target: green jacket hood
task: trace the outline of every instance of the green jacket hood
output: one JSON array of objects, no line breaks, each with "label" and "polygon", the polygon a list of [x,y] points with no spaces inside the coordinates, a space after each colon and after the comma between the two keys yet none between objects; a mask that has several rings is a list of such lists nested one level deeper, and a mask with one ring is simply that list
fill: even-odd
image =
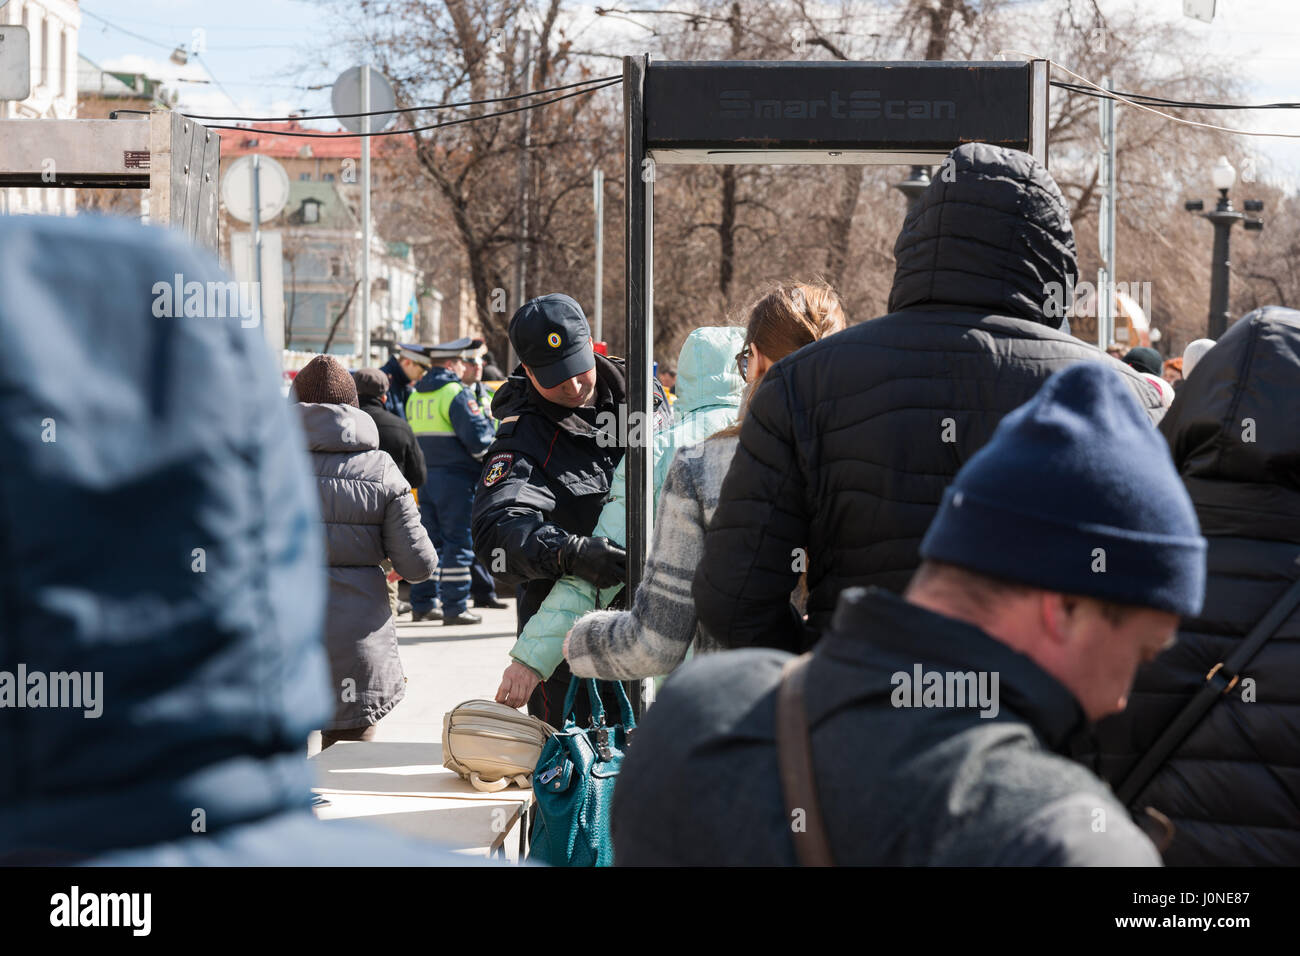
[{"label": "green jacket hood", "polygon": [[734,358],[744,347],[745,329],[735,327],[702,327],[693,330],[687,337],[680,351],[677,366],[676,404],[674,410],[678,415],[711,405],[739,406],[745,382],[741,377]]}]

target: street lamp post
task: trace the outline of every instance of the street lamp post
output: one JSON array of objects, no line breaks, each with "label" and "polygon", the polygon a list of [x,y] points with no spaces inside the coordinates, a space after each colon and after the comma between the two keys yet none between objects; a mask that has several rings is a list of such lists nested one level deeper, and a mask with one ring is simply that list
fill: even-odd
[{"label": "street lamp post", "polygon": [[[1226,330],[1229,320],[1230,262],[1230,234],[1233,226],[1240,221],[1245,229],[1257,231],[1263,228],[1263,218],[1248,216],[1234,208],[1229,197],[1229,191],[1235,181],[1236,171],[1225,157],[1221,156],[1212,171],[1211,177],[1213,185],[1220,193],[1215,209],[1204,213],[1204,203],[1200,199],[1184,203],[1186,211],[1195,212],[1212,223],[1215,229],[1212,262],[1210,308],[1207,326],[1207,337],[1216,341]],[[1244,204],[1246,211],[1257,212],[1264,208],[1261,200],[1247,200]]]},{"label": "street lamp post", "polygon": [[921,196],[929,186],[931,181],[928,168],[924,166],[912,166],[911,171],[907,179],[895,184],[895,188],[904,194],[908,202],[908,215],[914,210]]}]

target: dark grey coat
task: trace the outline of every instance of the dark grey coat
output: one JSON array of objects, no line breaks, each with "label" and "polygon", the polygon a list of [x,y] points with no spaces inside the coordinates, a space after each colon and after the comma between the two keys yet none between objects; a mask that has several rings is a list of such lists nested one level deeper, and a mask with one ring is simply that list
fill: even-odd
[{"label": "dark grey coat", "polygon": [[[1062,755],[1084,724],[1084,715],[1071,693],[1032,661],[971,625],[917,607],[882,589],[852,589],[842,595],[832,627],[814,650],[805,690],[818,795],[836,862],[842,865],[1159,865],[1159,855],[1101,779]],[[674,671],[634,735],[615,790],[612,827],[617,865],[793,865],[792,819],[785,810],[774,739],[776,689],[788,654],[766,648],[707,654]],[[896,707],[894,674],[912,675],[917,665],[925,672],[981,672],[998,677],[995,708],[941,707]]]},{"label": "dark grey coat", "polygon": [[378,565],[387,557],[401,576],[412,583],[427,580],[437,567],[437,554],[423,526],[411,490],[390,455],[378,450],[378,430],[371,416],[353,406],[303,403],[299,407],[316,477],[325,532],[329,577],[326,636],[335,706],[334,718],[325,729],[348,729],[374,724],[404,697],[405,685],[384,573]]}]

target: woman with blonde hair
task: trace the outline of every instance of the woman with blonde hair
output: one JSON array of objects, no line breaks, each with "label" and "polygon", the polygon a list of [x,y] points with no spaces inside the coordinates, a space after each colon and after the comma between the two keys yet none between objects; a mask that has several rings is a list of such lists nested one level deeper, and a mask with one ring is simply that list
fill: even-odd
[{"label": "woman with blonde hair", "polygon": [[[584,616],[571,628],[563,650],[574,675],[607,679],[640,679],[666,674],[682,662],[691,648],[697,654],[720,649],[719,645],[700,630],[691,598],[691,580],[703,551],[704,534],[718,501],[720,489],[738,445],[739,421],[704,441],[678,450],[671,464],[656,510],[654,533],[644,576],[629,611],[598,611]],[[749,309],[744,349],[735,357],[747,385],[738,416],[743,419],[749,399],[771,365],[802,347],[845,328],[845,315],[837,293],[823,282],[783,283],[760,297]]]}]

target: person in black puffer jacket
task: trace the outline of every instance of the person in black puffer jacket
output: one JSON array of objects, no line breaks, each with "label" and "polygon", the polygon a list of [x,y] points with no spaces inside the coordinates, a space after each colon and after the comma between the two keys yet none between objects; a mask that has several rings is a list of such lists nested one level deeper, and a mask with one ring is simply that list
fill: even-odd
[{"label": "person in black puffer jacket", "polygon": [[[1183,622],[1176,644],[1138,672],[1127,710],[1098,724],[1101,773],[1117,786],[1199,688],[1214,665],[1224,660],[1300,574],[1300,439],[1295,420],[1300,381],[1300,312],[1270,306],[1242,318],[1208,351],[1182,389],[1161,426],[1208,541],[1206,599],[1200,616]],[[1169,865],[1294,865],[1300,861],[1300,613],[1292,612],[1243,671],[1243,683],[1218,700],[1134,801],[1137,808],[1152,807],[1169,817],[1176,830],[1163,858]]]},{"label": "person in black puffer jacket", "polygon": [[[918,565],[920,541],[956,471],[987,441],[1003,415],[1030,399],[1052,373],[1079,361],[1103,361],[1120,372],[1154,422],[1163,414],[1159,394],[1141,375],[1068,333],[1061,308],[1076,276],[1075,244],[1065,201],[1047,170],[1026,153],[985,144],[965,144],[950,153],[952,175],[937,176],[906,221],[895,246],[896,270],[887,314],[800,349],[775,365],[754,397],[708,535],[692,589],[701,626],[724,647],[765,646],[805,651],[828,624],[839,594],[845,587],[878,585],[900,594]],[[810,594],[806,624],[794,614],[787,597],[804,569]]]}]

